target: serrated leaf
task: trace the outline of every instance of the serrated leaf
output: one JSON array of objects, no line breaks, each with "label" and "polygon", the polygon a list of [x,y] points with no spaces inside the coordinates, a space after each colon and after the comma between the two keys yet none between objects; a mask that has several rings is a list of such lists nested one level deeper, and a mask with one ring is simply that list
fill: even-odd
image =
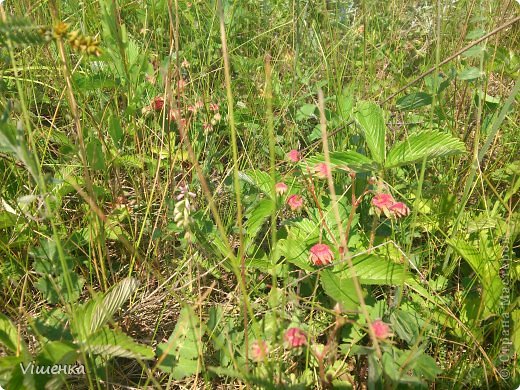
[{"label": "serrated leaf", "polygon": [[372,156],[373,160],[381,164],[385,161],[386,137],[386,126],[382,109],[374,103],[370,102],[362,102],[358,104],[356,113],[354,115],[355,120],[361,128],[365,137],[365,140]]},{"label": "serrated leaf", "polygon": [[341,277],[336,273],[329,269],[323,269],[320,274],[320,282],[326,294],[337,302],[341,304],[342,308],[347,311],[359,309],[359,300],[352,279],[347,277]]},{"label": "serrated leaf", "polygon": [[167,342],[159,344],[157,348],[157,355],[159,359],[158,367],[163,371],[171,374],[174,379],[179,380],[187,376],[193,375],[201,371],[201,366],[200,356],[202,349],[201,339],[202,333],[201,325],[198,318],[191,307],[184,307],[181,311],[176,325],[174,330]]},{"label": "serrated leaf", "polygon": [[430,105],[432,102],[432,96],[424,92],[415,92],[417,93],[412,93],[401,98],[397,100],[396,107],[399,110],[413,110],[422,107]]},{"label": "serrated leaf", "polygon": [[247,170],[249,171],[239,172],[239,179],[244,181],[260,190],[261,192],[270,197],[272,197],[272,188],[274,188],[274,184],[272,179],[270,175],[264,171],[256,170]]},{"label": "serrated leaf", "polygon": [[[358,173],[371,172],[379,169],[378,163],[363,155],[354,151],[349,150],[347,151],[333,152],[329,155],[331,167],[332,170],[336,169],[345,170],[352,170]],[[325,162],[325,158],[323,154],[316,154],[316,155],[309,157],[301,163],[305,172],[307,170],[313,173],[314,166],[319,163]]]},{"label": "serrated leaf", "polygon": [[95,333],[89,336],[84,346],[85,352],[90,354],[101,355],[108,358],[117,357],[150,360],[154,358],[154,352],[150,347],[135,342],[133,339],[122,332],[103,327]]},{"label": "serrated leaf", "polygon": [[[399,285],[413,280],[413,275],[409,273],[403,264],[397,264],[390,260],[371,254],[364,254],[366,255],[357,256],[352,259],[354,270],[361,284],[374,285]],[[347,267],[343,272],[350,272]]]},{"label": "serrated leaf", "polygon": [[100,329],[105,324],[109,321],[116,311],[120,309],[122,306],[130,297],[137,288],[139,284],[137,280],[133,278],[125,278],[111,288],[108,292],[104,294],[104,297],[96,302],[93,309],[90,325],[90,332],[93,333]]},{"label": "serrated leaf", "polygon": [[386,168],[391,168],[422,161],[424,157],[428,160],[439,157],[443,157],[465,152],[465,147],[463,142],[449,134],[433,130],[427,130],[412,134],[405,140],[393,146],[388,155],[386,164]]}]

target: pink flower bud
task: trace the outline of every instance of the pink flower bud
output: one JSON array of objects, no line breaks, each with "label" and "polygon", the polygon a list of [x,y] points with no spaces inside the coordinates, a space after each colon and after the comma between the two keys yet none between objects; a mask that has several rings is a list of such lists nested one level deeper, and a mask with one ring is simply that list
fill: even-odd
[{"label": "pink flower bud", "polygon": [[410,211],[410,210],[404,203],[400,202],[395,203],[389,207],[389,211],[397,218],[402,217],[409,215]]},{"label": "pink flower bud", "polygon": [[295,211],[300,210],[303,206],[303,198],[299,195],[295,194],[288,197],[287,202],[287,203],[291,209],[291,210]]},{"label": "pink flower bud", "polygon": [[164,105],[164,99],[162,96],[158,96],[154,98],[152,102],[152,107],[154,111],[160,111],[163,109]]},{"label": "pink flower bud", "polygon": [[296,149],[295,151],[294,149],[289,152],[288,151],[287,157],[288,157],[290,161],[294,162],[298,162],[301,158],[300,154]]},{"label": "pink flower bud", "polygon": [[330,170],[327,164],[325,163],[319,163],[315,165],[314,170],[316,174],[316,176],[320,179],[326,179],[330,174]]},{"label": "pink flower bud", "polygon": [[298,348],[306,344],[307,340],[305,333],[299,328],[295,327],[287,329],[287,330],[284,335],[284,339],[289,349],[290,348]]},{"label": "pink flower bud", "polygon": [[264,361],[269,352],[269,349],[267,343],[263,340],[254,340],[250,347],[250,356],[253,361],[258,362]]},{"label": "pink flower bud", "polygon": [[324,244],[317,244],[310,248],[310,257],[309,255],[310,260],[314,265],[319,266],[327,265],[332,263],[334,257],[333,253],[328,245]]},{"label": "pink flower bud", "polygon": [[388,338],[391,334],[390,330],[390,326],[381,320],[379,319],[372,322],[372,329],[377,339],[384,339]]},{"label": "pink flower bud", "polygon": [[288,187],[285,183],[281,182],[275,184],[275,190],[277,195],[282,195],[286,193],[288,189]]}]

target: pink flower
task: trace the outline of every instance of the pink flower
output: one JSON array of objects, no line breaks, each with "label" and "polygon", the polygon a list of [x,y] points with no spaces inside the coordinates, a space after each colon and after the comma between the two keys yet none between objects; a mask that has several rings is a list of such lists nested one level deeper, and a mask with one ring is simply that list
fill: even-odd
[{"label": "pink flower", "polygon": [[319,163],[315,165],[314,170],[316,174],[317,177],[321,179],[326,179],[330,174],[330,170],[327,164],[325,163]]},{"label": "pink flower", "polygon": [[317,244],[310,248],[310,260],[314,265],[319,266],[327,265],[332,263],[334,256],[329,246],[325,244]]},{"label": "pink flower", "polygon": [[288,197],[287,202],[287,203],[291,209],[291,210],[295,211],[301,209],[303,206],[303,198],[299,195],[295,194]]},{"label": "pink flower", "polygon": [[164,99],[162,96],[158,96],[154,98],[152,102],[152,106],[153,110],[157,111],[161,111],[163,109],[164,105]]},{"label": "pink flower", "polygon": [[372,329],[377,339],[384,339],[388,338],[391,334],[390,330],[390,326],[381,320],[379,319],[372,322]]},{"label": "pink flower", "polygon": [[210,103],[209,105],[209,109],[214,112],[219,111],[219,105],[216,103]]},{"label": "pink flower", "polygon": [[275,191],[277,195],[282,195],[286,193],[288,189],[288,187],[285,183],[281,182],[275,184]]},{"label": "pink flower", "polygon": [[287,330],[284,335],[284,339],[287,344],[288,348],[298,348],[306,344],[307,341],[305,333],[299,328],[295,327],[287,329]]},{"label": "pink flower", "polygon": [[389,207],[389,211],[397,218],[402,217],[409,215],[410,211],[410,209],[402,202],[397,202],[395,203]]},{"label": "pink flower", "polygon": [[250,355],[252,360],[256,362],[260,362],[264,360],[267,356],[269,352],[269,349],[267,343],[263,340],[256,340],[251,344],[250,351]]},{"label": "pink flower", "polygon": [[289,152],[288,152],[287,156],[291,162],[297,162],[301,159],[300,152],[294,149]]},{"label": "pink flower", "polygon": [[372,200],[372,204],[381,210],[387,209],[392,206],[395,202],[395,201],[391,194],[381,193],[377,194],[376,194]]}]

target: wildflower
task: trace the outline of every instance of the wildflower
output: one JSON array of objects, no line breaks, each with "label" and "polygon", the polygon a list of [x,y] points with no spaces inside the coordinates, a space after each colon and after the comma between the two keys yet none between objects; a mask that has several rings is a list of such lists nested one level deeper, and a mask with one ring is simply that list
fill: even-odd
[{"label": "wildflower", "polygon": [[164,99],[162,96],[158,96],[154,98],[152,102],[152,106],[153,110],[157,111],[161,111],[163,109],[164,105]]},{"label": "wildflower", "polygon": [[181,64],[181,67],[186,68],[186,69],[190,67],[190,63],[185,59],[184,59]]},{"label": "wildflower", "polygon": [[263,340],[256,340],[251,344],[250,351],[250,356],[253,361],[258,362],[264,361],[269,352],[269,349],[267,343]]},{"label": "wildflower", "polygon": [[196,109],[200,109],[204,107],[204,105],[203,101],[200,100],[195,103],[195,107]]},{"label": "wildflower", "polygon": [[395,201],[391,194],[382,193],[378,193],[372,200],[372,204],[381,210],[384,210],[384,208],[388,208],[392,206],[395,202]]},{"label": "wildflower", "polygon": [[310,253],[310,257],[309,255],[310,260],[314,265],[319,266],[331,264],[334,257],[333,253],[328,245],[319,243],[310,248]]},{"label": "wildflower", "polygon": [[275,191],[277,195],[282,195],[286,193],[288,189],[288,187],[285,183],[281,182],[275,184]]},{"label": "wildflower", "polygon": [[215,114],[213,119],[218,122],[219,121],[221,120],[221,114],[219,113],[217,113]]},{"label": "wildflower", "polygon": [[210,103],[209,105],[209,109],[214,112],[220,111],[219,110],[219,105],[216,103]]},{"label": "wildflower", "polygon": [[396,218],[408,216],[410,212],[410,209],[402,202],[397,202],[395,203],[389,207],[389,210]]},{"label": "wildflower", "polygon": [[316,174],[316,176],[320,179],[326,179],[330,174],[330,170],[327,164],[325,163],[319,163],[315,165],[314,170]]},{"label": "wildflower", "polygon": [[377,339],[384,339],[388,338],[391,334],[390,330],[390,326],[381,320],[379,319],[372,322],[372,329]]},{"label": "wildflower", "polygon": [[287,202],[287,203],[291,209],[291,210],[296,211],[302,208],[303,206],[303,200],[301,196],[296,194],[288,197]]},{"label": "wildflower", "polygon": [[300,328],[296,327],[288,328],[284,335],[284,339],[289,349],[290,348],[298,348],[306,344],[307,340],[305,333]]},{"label": "wildflower", "polygon": [[207,132],[207,131],[211,131],[213,128],[213,127],[210,123],[204,122],[203,125],[203,130]]},{"label": "wildflower", "polygon": [[287,157],[288,157],[290,161],[294,162],[298,162],[301,158],[300,154],[296,149],[295,151],[294,149],[289,152],[288,151]]},{"label": "wildflower", "polygon": [[376,208],[376,212],[379,214],[382,210],[388,218],[393,217],[399,218],[402,217],[407,216],[410,212],[409,208],[405,204],[401,202],[396,202],[392,196],[392,195],[384,193],[379,193],[372,199],[372,203]]}]

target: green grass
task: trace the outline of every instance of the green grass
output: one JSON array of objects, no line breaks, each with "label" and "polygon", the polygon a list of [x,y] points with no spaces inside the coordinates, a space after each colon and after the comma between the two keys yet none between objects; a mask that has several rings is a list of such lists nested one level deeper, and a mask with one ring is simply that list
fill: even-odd
[{"label": "green grass", "polygon": [[[519,66],[518,5],[512,1],[320,1],[115,1],[71,2],[22,0],[0,4],[0,308],[0,385],[7,389],[58,388],[225,388],[243,385],[255,388],[515,388],[519,385],[520,310],[518,306],[520,153],[517,101]],[[84,364],[85,376],[23,374],[21,365]],[[314,244],[327,243],[335,257],[331,265],[319,267],[308,260]],[[382,192],[410,208],[409,216],[374,206],[371,199]],[[305,345],[292,349],[285,330],[296,327],[305,332]],[[293,211],[287,204],[288,195],[302,195],[303,207]],[[392,334],[380,336],[372,325],[382,318]],[[324,162],[333,172],[320,179],[314,169]],[[303,159],[295,164],[286,157],[292,148],[300,151]],[[275,195],[275,182],[286,182],[288,193]]]}]

